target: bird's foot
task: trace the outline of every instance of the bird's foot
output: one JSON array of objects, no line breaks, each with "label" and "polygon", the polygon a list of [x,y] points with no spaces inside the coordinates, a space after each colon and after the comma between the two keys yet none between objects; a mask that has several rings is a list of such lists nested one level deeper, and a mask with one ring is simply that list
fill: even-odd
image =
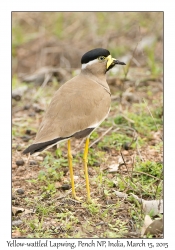
[{"label": "bird's foot", "polygon": [[77,194],[73,194],[72,196],[74,200],[81,202],[82,202],[82,198],[80,196],[80,198],[75,195]]},{"label": "bird's foot", "polygon": [[94,203],[93,202],[90,196],[88,198],[87,196],[86,202],[90,204],[90,203]]}]

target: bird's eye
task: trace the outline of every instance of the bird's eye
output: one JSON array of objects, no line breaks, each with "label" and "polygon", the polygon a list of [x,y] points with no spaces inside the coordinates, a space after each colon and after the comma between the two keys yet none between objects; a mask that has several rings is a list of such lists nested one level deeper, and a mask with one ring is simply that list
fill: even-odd
[{"label": "bird's eye", "polygon": [[104,56],[100,56],[98,59],[100,60],[98,61],[102,61],[106,59],[105,58]]}]

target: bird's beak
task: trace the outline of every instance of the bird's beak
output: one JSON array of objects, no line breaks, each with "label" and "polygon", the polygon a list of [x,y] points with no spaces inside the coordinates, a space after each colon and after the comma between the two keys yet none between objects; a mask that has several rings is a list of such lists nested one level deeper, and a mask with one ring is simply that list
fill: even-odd
[{"label": "bird's beak", "polygon": [[123,65],[127,65],[125,63],[118,60],[114,58],[113,59],[111,55],[110,54],[107,58],[107,70],[110,66],[114,66],[116,64]]}]

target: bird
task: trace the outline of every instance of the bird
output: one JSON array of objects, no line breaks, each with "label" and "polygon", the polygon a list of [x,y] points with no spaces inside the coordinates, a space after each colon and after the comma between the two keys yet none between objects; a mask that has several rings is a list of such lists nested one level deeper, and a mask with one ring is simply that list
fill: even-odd
[{"label": "bird", "polygon": [[33,144],[24,150],[22,154],[29,154],[31,155],[45,150],[63,141],[67,141],[68,153],[68,161],[70,176],[72,191],[72,197],[77,200],[81,200],[76,195],[74,181],[71,148],[71,138],[86,138],[85,143],[85,147],[83,156],[86,185],[87,195],[87,202],[91,202],[88,172],[88,157],[89,139],[92,132],[103,122],[110,112],[111,100],[111,94],[110,89],[106,80],[106,73],[116,65],[126,65],[126,64],[112,57],[108,49],[101,48],[95,48],[85,53],[81,59],[81,70],[79,74],[66,82],[56,91],[47,109],[40,125]]}]

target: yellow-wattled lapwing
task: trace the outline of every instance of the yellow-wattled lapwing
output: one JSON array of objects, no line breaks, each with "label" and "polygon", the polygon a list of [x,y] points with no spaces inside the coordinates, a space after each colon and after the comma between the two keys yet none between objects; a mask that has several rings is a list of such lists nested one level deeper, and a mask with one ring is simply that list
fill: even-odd
[{"label": "yellow-wattled lapwing", "polygon": [[23,151],[24,154],[30,153],[31,154],[45,150],[62,141],[68,140],[68,158],[73,197],[77,199],[75,191],[72,163],[71,146],[70,140],[72,137],[79,138],[87,137],[86,138],[85,148],[83,157],[86,182],[87,196],[87,200],[90,201],[90,192],[88,175],[87,160],[89,141],[89,137],[93,130],[97,128],[108,115],[111,103],[111,95],[109,87],[106,81],[106,72],[115,66],[117,64],[124,65],[126,64],[112,57],[107,49],[100,48],[96,48],[84,54],[81,59],[82,68],[80,74],[63,84],[56,92],[52,99],[48,108],[47,109],[42,121],[33,144]]}]

